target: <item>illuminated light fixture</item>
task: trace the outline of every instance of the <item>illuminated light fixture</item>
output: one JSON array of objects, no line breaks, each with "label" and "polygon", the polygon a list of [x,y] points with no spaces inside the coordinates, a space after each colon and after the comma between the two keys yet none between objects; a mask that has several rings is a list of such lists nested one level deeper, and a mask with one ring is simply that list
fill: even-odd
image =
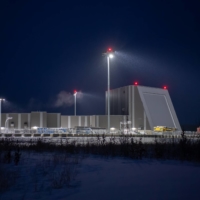
[{"label": "illuminated light fixture", "polygon": [[38,127],[37,126],[33,126],[32,129],[36,130]]},{"label": "illuminated light fixture", "polygon": [[134,85],[138,85],[138,82],[134,82]]},{"label": "illuminated light fixture", "polygon": [[115,128],[113,127],[111,127],[110,130],[115,130]]},{"label": "illuminated light fixture", "polygon": [[106,53],[109,58],[113,58],[114,56],[112,48],[108,48],[107,53]]},{"label": "illuminated light fixture", "polygon": [[164,85],[163,89],[167,89],[166,85],[165,87]]},{"label": "illuminated light fixture", "polygon": [[135,126],[134,128],[133,126],[132,130],[136,130]]},{"label": "illuminated light fixture", "polygon": [[112,58],[115,56],[113,54],[109,54],[109,57]]}]

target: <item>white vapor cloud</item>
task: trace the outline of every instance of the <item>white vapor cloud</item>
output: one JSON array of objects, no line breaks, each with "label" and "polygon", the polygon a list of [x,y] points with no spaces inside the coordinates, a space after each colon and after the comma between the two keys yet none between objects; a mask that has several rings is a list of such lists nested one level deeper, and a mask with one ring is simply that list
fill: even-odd
[{"label": "white vapor cloud", "polygon": [[69,93],[65,91],[62,91],[58,93],[54,104],[55,107],[66,107],[70,106],[74,104],[74,98],[73,94]]}]

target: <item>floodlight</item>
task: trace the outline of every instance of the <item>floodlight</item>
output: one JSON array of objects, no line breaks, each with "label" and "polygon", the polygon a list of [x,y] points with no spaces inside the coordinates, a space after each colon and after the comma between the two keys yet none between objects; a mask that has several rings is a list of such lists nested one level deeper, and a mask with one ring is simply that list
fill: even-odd
[{"label": "floodlight", "polygon": [[113,54],[109,54],[109,57],[112,58],[115,56]]}]

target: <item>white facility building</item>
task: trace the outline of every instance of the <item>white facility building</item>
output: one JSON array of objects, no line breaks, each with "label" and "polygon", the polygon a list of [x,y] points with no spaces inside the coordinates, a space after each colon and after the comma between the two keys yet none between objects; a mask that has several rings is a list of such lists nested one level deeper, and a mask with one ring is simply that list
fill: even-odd
[{"label": "white facility building", "polygon": [[[171,99],[169,95],[168,90],[164,89],[148,87],[131,85],[111,90],[110,93],[110,127],[118,129],[120,128],[120,122],[129,121],[132,128],[140,129],[145,130],[152,130],[154,126],[164,126],[173,127],[177,129],[177,130],[181,130],[181,128],[172,103]],[[1,122],[2,127],[4,127],[5,122],[8,117],[12,117],[12,119],[8,121],[8,128],[19,129],[29,128],[36,127],[59,128],[61,127],[66,128],[73,128],[77,126],[94,127],[107,128],[107,115],[70,116],[64,115],[60,113],[34,112],[29,113],[2,113]],[[107,112],[107,91],[106,93],[106,114]]]}]

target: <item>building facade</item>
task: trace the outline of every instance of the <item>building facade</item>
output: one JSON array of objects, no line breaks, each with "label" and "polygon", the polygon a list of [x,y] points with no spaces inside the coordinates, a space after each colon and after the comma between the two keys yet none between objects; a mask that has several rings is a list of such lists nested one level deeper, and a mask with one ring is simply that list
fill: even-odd
[{"label": "building facade", "polygon": [[[120,129],[120,122],[130,122],[132,128],[140,129],[145,130],[153,130],[153,127],[158,126],[162,126],[173,127],[177,129],[177,130],[181,130],[181,128],[172,103],[171,99],[169,95],[168,90],[164,89],[140,86],[135,86],[131,85],[111,90],[110,93],[110,127],[113,128]],[[12,117],[12,119],[8,120],[7,127],[5,128],[22,129],[26,128],[30,129],[34,127],[61,128],[59,127],[68,128],[73,128],[77,126],[94,127],[103,128],[107,128],[107,124],[108,120],[107,115],[107,91],[106,94],[106,115],[99,115],[77,116],[70,116],[62,115],[59,113],[35,112],[27,113],[3,113],[1,119],[1,124],[3,128],[7,117]]]},{"label": "building facade", "polygon": [[[25,129],[23,128],[31,129],[37,127],[58,128],[62,127],[65,128],[73,128],[77,126],[93,127],[106,128],[107,128],[107,115],[99,115],[77,116],[70,116],[62,115],[59,113],[36,112],[30,112],[32,113],[3,113],[2,116],[1,120],[2,127],[17,129]],[[111,116],[111,127],[118,129],[120,128],[120,122],[124,121],[126,118],[126,116],[118,115],[115,115]],[[5,124],[6,120],[8,117],[12,117],[12,119],[8,120],[6,125]]]},{"label": "building facade", "polygon": [[[177,130],[181,130],[181,128],[175,111],[170,97],[168,91],[169,90],[164,89],[149,87],[133,85],[129,85],[131,86],[127,86],[111,90],[110,93],[110,115],[127,115],[129,120],[131,121],[131,126],[134,128],[146,130],[153,130],[153,127],[158,126],[164,126],[176,128]],[[106,114],[107,112],[107,91],[106,93]]]}]

